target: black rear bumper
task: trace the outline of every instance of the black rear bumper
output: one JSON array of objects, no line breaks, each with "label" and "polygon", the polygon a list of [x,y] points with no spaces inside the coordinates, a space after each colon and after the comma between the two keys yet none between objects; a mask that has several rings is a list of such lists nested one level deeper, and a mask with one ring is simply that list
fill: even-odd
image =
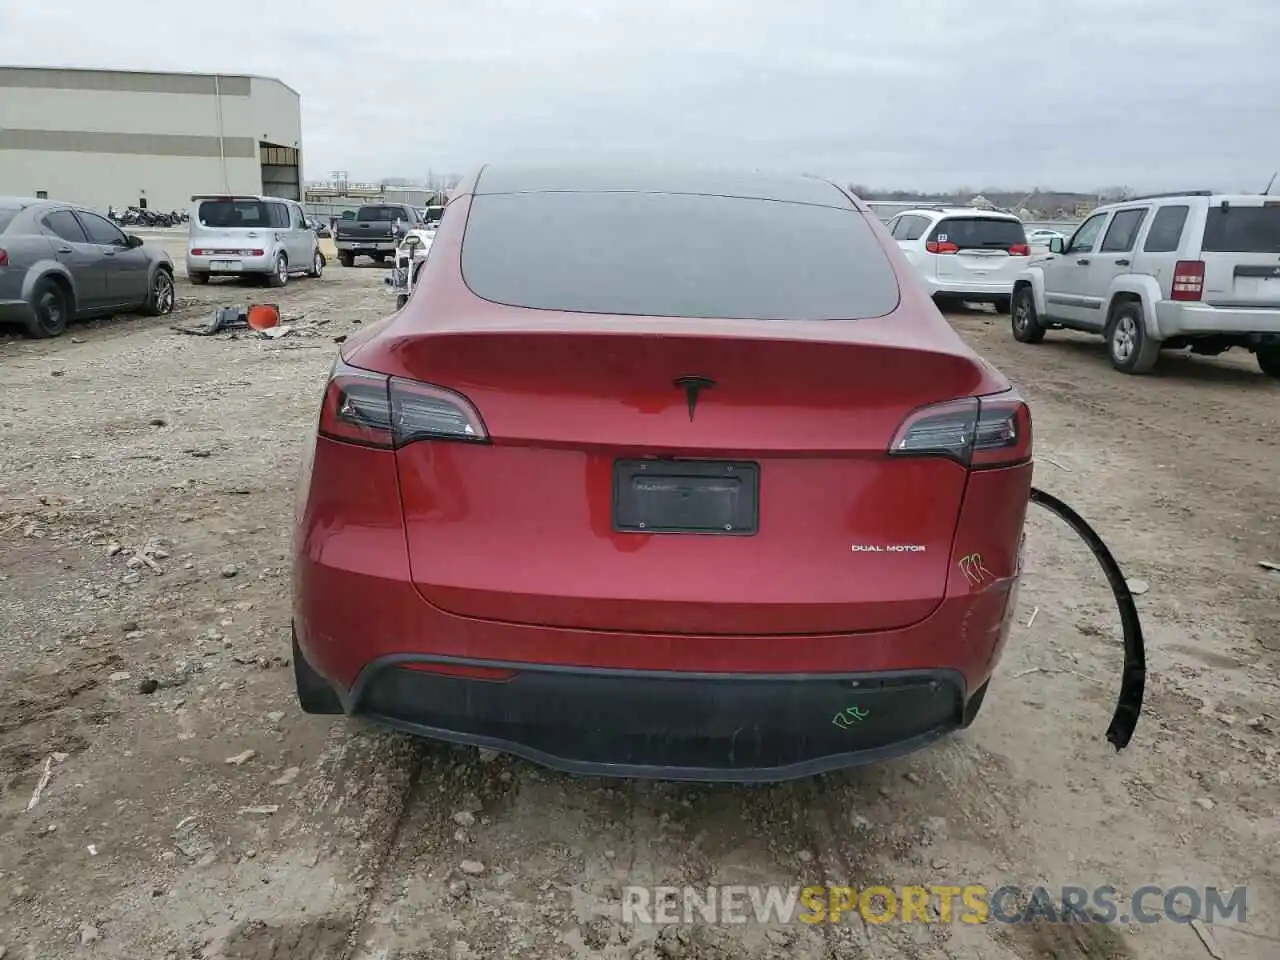
[{"label": "black rear bumper", "polygon": [[29,324],[34,317],[34,312],[29,302],[25,300],[0,300],[0,324]]},{"label": "black rear bumper", "polygon": [[578,774],[683,780],[762,782],[787,780],[891,758],[916,750],[965,724],[964,678],[947,670],[845,675],[756,675],[597,670],[479,662],[473,665],[514,669],[513,678],[496,681],[444,675],[410,667],[430,665],[420,657],[396,657],[370,664],[344,700],[346,710],[410,733],[451,742],[496,748],[561,771]]}]

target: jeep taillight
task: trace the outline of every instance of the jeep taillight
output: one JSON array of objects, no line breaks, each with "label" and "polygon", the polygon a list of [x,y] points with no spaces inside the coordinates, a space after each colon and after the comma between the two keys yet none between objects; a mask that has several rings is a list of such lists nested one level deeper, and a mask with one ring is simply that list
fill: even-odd
[{"label": "jeep taillight", "polygon": [[488,442],[487,432],[476,408],[461,394],[432,384],[378,374],[352,367],[339,360],[335,365],[324,395],[318,430],[321,436],[348,443],[387,449],[397,449],[419,440],[449,440]]},{"label": "jeep taillight", "polygon": [[1197,301],[1201,300],[1203,293],[1205,273],[1205,265],[1203,261],[1179,261],[1174,265],[1171,295],[1171,299],[1177,301]]},{"label": "jeep taillight", "polygon": [[955,254],[959,252],[959,246],[948,241],[927,241],[926,246],[927,252],[935,254]]},{"label": "jeep taillight", "polygon": [[948,458],[973,469],[1009,466],[1029,461],[1032,455],[1032,434],[1030,412],[1025,402],[1014,389],[1000,394],[949,401],[918,409],[909,415],[899,429],[887,451],[892,456],[935,456]]},{"label": "jeep taillight", "polygon": [[1016,257],[1026,257],[1030,255],[1030,246],[1024,243],[1012,244],[1008,249],[1008,255]]}]

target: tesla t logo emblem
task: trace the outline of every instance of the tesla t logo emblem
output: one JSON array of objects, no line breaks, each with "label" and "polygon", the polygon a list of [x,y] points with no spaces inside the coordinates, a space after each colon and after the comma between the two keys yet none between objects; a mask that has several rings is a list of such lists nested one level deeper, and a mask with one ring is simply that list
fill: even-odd
[{"label": "tesla t logo emblem", "polygon": [[673,382],[675,386],[685,391],[690,421],[694,420],[698,397],[703,389],[710,389],[716,387],[716,382],[710,378],[698,376],[684,376],[675,379]]},{"label": "tesla t logo emblem", "polygon": [[982,556],[976,552],[962,557],[959,561],[959,568],[970,584],[979,585],[994,579],[994,575],[985,567]]}]

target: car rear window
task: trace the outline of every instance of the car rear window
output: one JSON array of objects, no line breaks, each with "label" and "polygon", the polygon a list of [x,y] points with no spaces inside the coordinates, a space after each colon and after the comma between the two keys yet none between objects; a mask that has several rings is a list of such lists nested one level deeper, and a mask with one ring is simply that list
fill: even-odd
[{"label": "car rear window", "polygon": [[361,222],[378,221],[393,221],[397,219],[407,219],[403,208],[388,206],[366,206],[359,209],[356,216],[356,220]]},{"label": "car rear window", "polygon": [[0,232],[4,231],[16,216],[19,211],[17,208],[8,208],[0,207]]},{"label": "car rear window", "polygon": [[1267,204],[1263,206],[1230,206],[1226,211],[1219,207],[1213,207],[1208,211],[1204,233],[1202,249],[1207,252],[1280,253],[1280,204]]},{"label": "car rear window", "polygon": [[208,200],[200,203],[197,215],[201,225],[216,228],[269,228],[272,224],[268,203],[252,200]]},{"label": "car rear window", "polygon": [[954,243],[961,249],[1007,249],[1016,245],[1025,245],[1027,241],[1023,224],[1016,220],[975,217],[951,217],[939,221],[928,240]]},{"label": "car rear window", "polygon": [[787,320],[859,319],[885,315],[895,308],[900,297],[895,271],[862,213],[818,205],[716,196],[633,192],[532,192],[476,196],[472,201],[462,248],[462,272],[473,293],[491,301],[527,308],[622,315]]}]

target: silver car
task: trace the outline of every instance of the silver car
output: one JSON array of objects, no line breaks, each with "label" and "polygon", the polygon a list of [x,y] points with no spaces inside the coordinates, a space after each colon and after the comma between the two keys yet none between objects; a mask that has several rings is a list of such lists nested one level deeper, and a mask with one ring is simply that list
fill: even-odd
[{"label": "silver car", "polygon": [[0,197],[0,323],[21,324],[31,336],[43,338],[60,336],[72,319],[137,311],[153,315],[169,314],[174,308],[174,264],[164,250],[147,246],[136,236],[127,234],[105,217],[76,205],[47,200]]},{"label": "silver car", "polygon": [[264,276],[272,286],[284,286],[291,275],[321,276],[325,263],[315,230],[310,227],[304,209],[296,201],[260,196],[194,196],[189,222],[186,265],[189,278],[196,284],[206,284],[211,276]]}]

